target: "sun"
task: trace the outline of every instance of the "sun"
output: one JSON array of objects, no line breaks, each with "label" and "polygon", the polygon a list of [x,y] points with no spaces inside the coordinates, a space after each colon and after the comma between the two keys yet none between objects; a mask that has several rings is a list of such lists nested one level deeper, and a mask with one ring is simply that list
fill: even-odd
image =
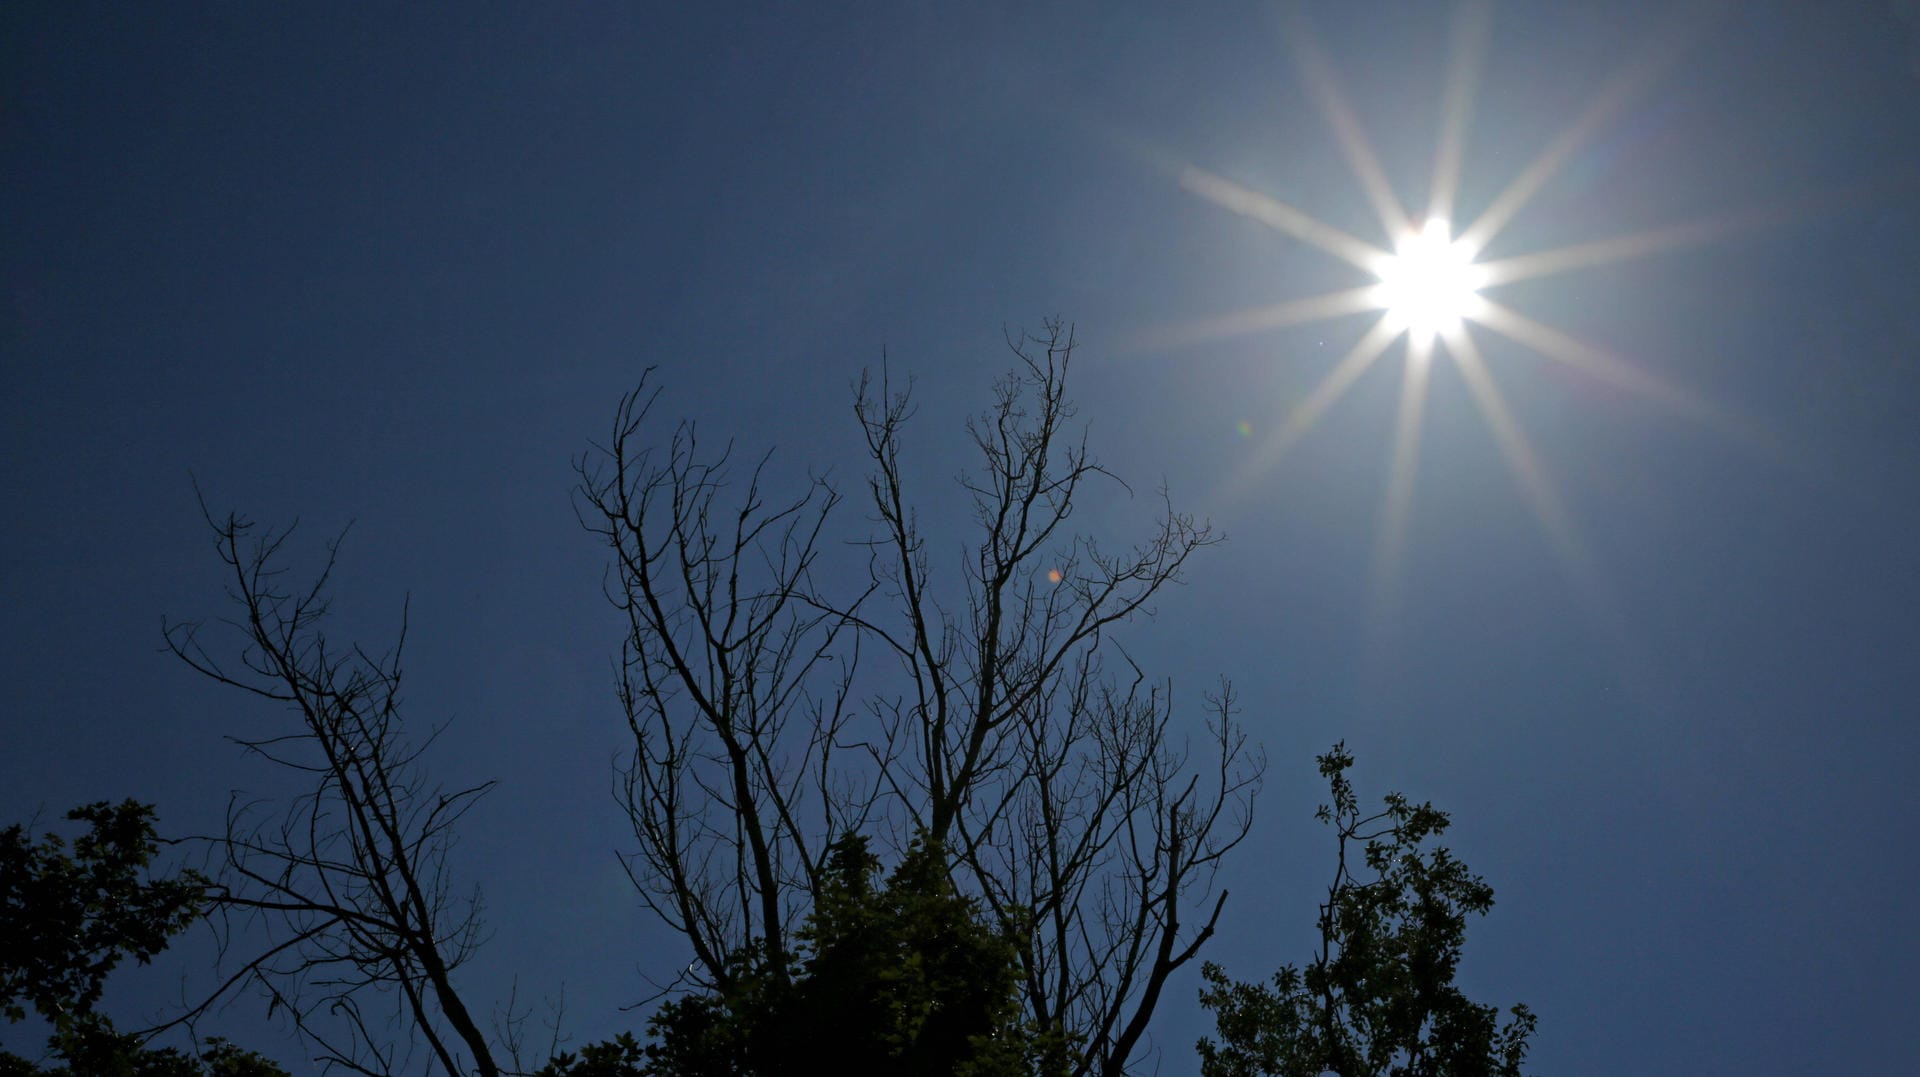
[{"label": "sun", "polygon": [[1434,216],[1417,232],[1409,231],[1396,242],[1396,254],[1384,260],[1376,272],[1380,279],[1375,298],[1394,326],[1417,338],[1431,339],[1437,335],[1455,335],[1464,319],[1475,312],[1478,290],[1484,282],[1484,271],[1473,262],[1471,252],[1451,238],[1449,221]]},{"label": "sun", "polygon": [[1745,420],[1642,367],[1556,330],[1485,294],[1502,286],[1652,254],[1767,222],[1775,214],[1746,211],[1483,262],[1479,256],[1588,139],[1618,114],[1705,31],[1707,23],[1691,15],[1661,27],[1641,54],[1593,94],[1585,109],[1456,234],[1452,227],[1475,83],[1487,40],[1488,5],[1468,2],[1457,7],[1426,212],[1409,214],[1365,137],[1333,69],[1297,12],[1290,35],[1297,67],[1330,127],[1358,186],[1373,206],[1390,250],[1334,227],[1297,207],[1175,158],[1179,186],[1198,197],[1346,262],[1374,279],[1374,283],[1233,312],[1146,335],[1142,346],[1167,347],[1365,313],[1374,320],[1306,396],[1258,441],[1227,485],[1246,489],[1306,434],[1403,337],[1406,354],[1375,556],[1376,613],[1387,612],[1404,552],[1433,356],[1444,354],[1498,443],[1523,496],[1580,590],[1596,594],[1592,564],[1558,493],[1500,389],[1476,339],[1482,331],[1502,335],[1543,359],[1566,365],[1587,377],[1651,400],[1764,453],[1770,440]]}]

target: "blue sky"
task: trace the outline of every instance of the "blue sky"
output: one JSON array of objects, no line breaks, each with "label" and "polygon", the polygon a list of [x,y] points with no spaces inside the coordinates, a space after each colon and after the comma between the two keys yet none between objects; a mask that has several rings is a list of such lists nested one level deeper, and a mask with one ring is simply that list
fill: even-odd
[{"label": "blue sky", "polygon": [[[1920,214],[1920,24],[1911,3],[1735,4],[1678,21],[1660,4],[1495,4],[1462,153],[1457,217],[1471,220],[1650,51],[1673,51],[1580,138],[1484,253],[1489,260],[1677,226],[1715,225],[1701,241],[1489,290],[1499,302],[1737,418],[1750,438],[1482,329],[1473,338],[1586,560],[1571,570],[1454,362],[1434,362],[1393,602],[1374,586],[1405,352],[1397,344],[1277,460],[1272,440],[1369,323],[1364,315],[1224,336],[1188,332],[1223,315],[1365,283],[1337,257],[1182,188],[1182,169],[1197,168],[1380,246],[1389,242],[1298,60],[1316,42],[1402,203],[1425,205],[1450,56],[1450,5],[1308,4],[1297,27],[1270,6],[1048,5],[562,6],[8,5],[0,15],[0,474],[8,510],[0,534],[0,808],[6,819],[122,795],[154,800],[177,832],[216,824],[229,789],[273,782],[220,737],[276,720],[160,654],[159,618],[219,614],[220,578],[191,489],[267,522],[301,518],[309,546],[354,520],[340,570],[341,631],[384,640],[410,593],[413,719],[455,721],[435,764],[449,778],[501,778],[458,850],[460,870],[486,887],[495,937],[470,982],[481,1003],[565,991],[574,1034],[591,1039],[638,1023],[618,1010],[683,958],[626,894],[611,851],[626,847],[608,776],[622,733],[609,669],[620,626],[599,595],[603,558],[569,510],[570,458],[606,430],[617,396],[657,364],[667,411],[859,486],[849,383],[882,357],[919,380],[914,463],[926,503],[952,502],[965,418],[1008,362],[1001,334],[1059,314],[1079,327],[1075,393],[1099,457],[1143,494],[1159,482],[1228,535],[1125,641],[1190,699],[1229,675],[1273,764],[1252,844],[1223,880],[1233,894],[1213,956],[1248,979],[1304,957],[1328,861],[1312,755],[1345,737],[1364,791],[1403,790],[1454,812],[1453,846],[1498,889],[1498,908],[1469,935],[1469,993],[1534,1006],[1541,1073],[1895,1072],[1915,999],[1913,760],[1920,756]],[[1171,990],[1156,1031],[1163,1073],[1189,1072],[1202,1023],[1192,975]],[[1154,499],[1117,492],[1084,522],[1121,537],[1150,520]],[[246,1000],[223,1017],[246,1042],[295,1059]]]}]

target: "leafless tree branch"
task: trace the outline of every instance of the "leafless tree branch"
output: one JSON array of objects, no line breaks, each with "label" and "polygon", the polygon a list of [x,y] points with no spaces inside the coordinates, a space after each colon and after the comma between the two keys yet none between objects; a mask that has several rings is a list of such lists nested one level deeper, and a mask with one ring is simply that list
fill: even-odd
[{"label": "leafless tree branch", "polygon": [[[857,383],[854,410],[871,460],[867,581],[850,595],[830,594],[816,568],[839,493],[816,477],[789,501],[766,497],[767,457],[735,469],[730,445],[707,454],[690,423],[675,426],[663,447],[648,447],[656,393],[646,382],[620,402],[610,438],[578,461],[581,520],[613,553],[607,596],[628,618],[618,685],[634,748],[615,785],[639,847],[623,861],[642,901],[689,940],[696,985],[726,986],[731,956],[751,951],[779,970],[791,956],[791,927],[815,898],[824,852],[835,839],[872,828],[900,848],[916,833],[950,851],[952,876],[1019,944],[1028,1017],[1074,1044],[1076,1075],[1127,1073],[1168,980],[1211,938],[1227,897],[1211,887],[1218,863],[1245,838],[1265,761],[1248,743],[1228,686],[1210,697],[1202,750],[1191,754],[1167,684],[1149,680],[1109,633],[1142,615],[1217,533],[1166,503],[1153,530],[1134,546],[1110,547],[1071,529],[1072,514],[1096,483],[1118,481],[1092,457],[1065,391],[1075,341],[1069,328],[1050,322],[1041,336],[1008,340],[1017,364],[995,387],[992,405],[967,426],[979,463],[961,476],[975,530],[955,575],[936,570],[908,489],[904,434],[914,408],[885,367]],[[856,684],[863,642],[883,658]]]},{"label": "leafless tree branch", "polygon": [[[459,821],[492,786],[492,781],[451,789],[430,780],[421,761],[440,729],[413,743],[406,736],[400,714],[405,617],[393,648],[382,654],[332,646],[322,629],[339,540],[329,544],[325,566],[306,587],[289,588],[282,559],[292,529],[260,531],[238,515],[218,519],[207,513],[218,553],[229,572],[227,592],[239,615],[221,622],[237,636],[237,658],[222,661],[205,645],[200,621],[165,624],[165,643],[185,663],[218,682],[282,704],[298,721],[291,732],[231,738],[244,749],[307,779],[310,787],[282,803],[233,797],[223,834],[202,839],[213,856],[223,953],[238,927],[265,932],[266,947],[239,966],[189,1018],[236,986],[253,983],[268,997],[270,1013],[285,1011],[324,1069],[383,1075],[402,1065],[416,1036],[438,1068],[451,1075],[500,1073],[489,1045],[454,983],[454,974],[482,941],[479,895],[456,896],[448,860]],[[392,1011],[384,1021],[365,1012],[363,1003],[382,998]]]}]

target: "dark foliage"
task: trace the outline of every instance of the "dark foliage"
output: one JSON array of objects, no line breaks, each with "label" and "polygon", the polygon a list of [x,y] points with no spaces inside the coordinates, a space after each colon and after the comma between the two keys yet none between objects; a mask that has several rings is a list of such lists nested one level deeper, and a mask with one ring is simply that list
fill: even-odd
[{"label": "dark foliage", "polygon": [[[1231,981],[1213,962],[1204,965],[1202,1003],[1216,1013],[1219,1042],[1204,1038],[1199,1045],[1204,1077],[1321,1077],[1519,1077],[1536,1017],[1523,1005],[1515,1005],[1504,1025],[1495,1006],[1472,1003],[1454,983],[1469,915],[1484,915],[1493,905],[1493,890],[1444,847],[1422,848],[1448,828],[1449,817],[1426,803],[1414,805],[1398,794],[1386,796],[1383,810],[1363,817],[1345,772],[1354,762],[1342,744],[1319,758],[1320,774],[1331,782],[1332,804],[1320,807],[1318,817],[1337,831],[1337,869],[1319,916],[1320,950],[1304,969],[1284,966],[1268,984]],[[1348,858],[1353,844],[1361,844],[1367,879],[1355,874]]]},{"label": "dark foliage", "polygon": [[52,1047],[61,1064],[50,1066],[35,1063],[11,1054],[0,1053],[0,1077],[290,1077],[287,1071],[267,1058],[216,1037],[208,1040],[204,1050],[195,1056],[174,1048],[149,1049],[138,1036],[114,1032],[103,1019],[93,1018],[74,1031],[55,1038]]},{"label": "dark foliage", "polygon": [[757,948],[736,953],[728,987],[684,997],[662,1007],[649,1022],[653,1040],[643,1048],[630,1035],[555,1060],[544,1073],[548,1077],[709,1077],[822,1072],[956,1074],[984,1077],[1061,1071],[1069,1057],[1063,1046],[1025,1028],[1017,991],[1018,946],[982,919],[974,902],[957,893],[947,875],[945,852],[927,841],[916,843],[880,888],[875,886],[880,864],[862,838],[848,838],[831,847],[821,899],[797,931],[798,950],[789,975]]},{"label": "dark foliage", "polygon": [[189,871],[169,878],[150,878],[148,870],[158,848],[151,807],[129,800],[115,806],[101,801],[68,812],[67,819],[89,823],[89,833],[75,840],[70,853],[63,838],[51,834],[33,844],[21,824],[0,831],[0,939],[6,940],[0,963],[0,1009],[11,1022],[25,1019],[24,1002],[57,1027],[90,1014],[100,997],[107,975],[127,956],[144,965],[197,917],[206,880]]},{"label": "dark foliage", "polygon": [[215,1037],[197,1057],[174,1048],[148,1049],[142,1036],[117,1032],[106,1017],[96,1012],[108,976],[126,956],[146,964],[201,915],[207,896],[207,880],[190,870],[156,878],[150,869],[159,846],[151,806],[129,800],[116,805],[101,801],[68,812],[67,819],[89,823],[90,830],[68,847],[62,837],[50,834],[33,844],[24,826],[14,825],[0,833],[0,1009],[11,1023],[25,1020],[28,1005],[53,1027],[48,1049],[60,1064],[50,1067],[0,1051],[0,1077],[286,1077],[285,1071],[267,1059]]}]

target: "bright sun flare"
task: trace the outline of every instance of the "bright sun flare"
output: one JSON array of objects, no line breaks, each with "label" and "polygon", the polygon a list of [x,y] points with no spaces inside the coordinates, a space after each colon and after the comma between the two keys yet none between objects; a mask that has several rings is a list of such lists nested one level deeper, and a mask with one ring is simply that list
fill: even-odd
[{"label": "bright sun flare", "polygon": [[[1633,363],[1569,336],[1483,294],[1507,284],[1615,262],[1702,241],[1762,219],[1739,213],[1484,262],[1480,254],[1588,139],[1674,61],[1705,24],[1687,19],[1663,27],[1644,53],[1596,92],[1582,113],[1455,236],[1452,227],[1472,92],[1487,38],[1487,5],[1467,3],[1457,9],[1427,212],[1411,215],[1396,194],[1303,20],[1293,21],[1294,56],[1354,175],[1392,244],[1391,252],[1328,224],[1296,207],[1188,163],[1178,167],[1180,186],[1220,207],[1319,249],[1376,278],[1376,283],[1229,313],[1154,336],[1163,345],[1176,345],[1359,314],[1374,314],[1374,322],[1299,402],[1262,434],[1231,485],[1243,486],[1282,457],[1403,336],[1405,365],[1375,559],[1376,599],[1384,599],[1398,574],[1408,527],[1427,389],[1435,372],[1426,360],[1444,351],[1498,443],[1526,500],[1575,580],[1591,586],[1591,566],[1570,518],[1475,340],[1481,329],[1506,337],[1538,356],[1576,369],[1586,377],[1653,400],[1740,441],[1764,447],[1765,440],[1740,418]],[[1252,436],[1254,424],[1241,422],[1241,436]]]},{"label": "bright sun flare", "polygon": [[1438,217],[1430,219],[1421,231],[1407,234],[1397,244],[1397,253],[1380,266],[1377,300],[1397,326],[1405,328],[1412,336],[1425,338],[1452,333],[1471,312],[1484,274],[1473,264],[1470,252],[1452,240],[1448,221]]}]

